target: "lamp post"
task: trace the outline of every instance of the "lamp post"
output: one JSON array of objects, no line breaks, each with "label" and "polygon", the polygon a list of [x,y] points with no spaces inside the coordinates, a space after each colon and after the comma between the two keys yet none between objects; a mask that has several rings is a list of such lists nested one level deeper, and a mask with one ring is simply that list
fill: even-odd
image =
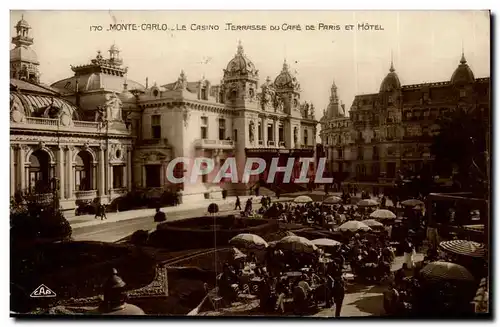
[{"label": "lamp post", "polygon": [[54,210],[60,209],[59,208],[59,189],[60,185],[59,180],[57,177],[53,177],[52,180],[52,186],[53,202]]}]

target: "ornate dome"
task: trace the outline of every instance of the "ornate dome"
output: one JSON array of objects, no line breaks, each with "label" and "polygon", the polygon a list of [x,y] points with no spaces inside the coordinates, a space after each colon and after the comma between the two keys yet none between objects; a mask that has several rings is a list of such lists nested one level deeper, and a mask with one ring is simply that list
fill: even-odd
[{"label": "ornate dome", "polygon": [[256,70],[255,66],[252,62],[244,53],[243,47],[240,41],[237,52],[232,60],[228,64],[226,70],[224,70],[224,77],[232,77],[240,75],[248,75],[256,77],[258,73],[258,70]]},{"label": "ornate dome", "polygon": [[[50,88],[30,83],[21,80],[11,79],[10,82],[10,97],[11,111],[18,111],[27,117],[43,117],[47,116],[50,110],[47,109],[55,109],[69,116],[75,120],[79,120],[80,113],[80,109],[66,100],[62,98]],[[53,117],[45,117],[49,119]]]},{"label": "ornate dome", "polygon": [[392,60],[391,63],[390,71],[386,76],[382,82],[380,88],[380,92],[389,92],[401,88],[401,84],[398,76],[395,71],[394,66]]},{"label": "ornate dome", "polygon": [[463,52],[462,51],[462,56],[460,62],[460,64],[456,69],[453,74],[451,78],[451,84],[466,84],[473,83],[475,79],[472,71],[468,65]]},{"label": "ornate dome", "polygon": [[31,28],[27,21],[23,19],[25,18],[24,17],[23,15],[21,19],[16,25],[16,27],[20,27]]},{"label": "ornate dome", "polygon": [[287,89],[292,88],[290,89],[298,90],[300,89],[300,85],[298,82],[297,78],[289,71],[289,67],[285,59],[281,73],[277,76],[274,82],[276,89]]},{"label": "ornate dome", "polygon": [[26,46],[23,45],[15,48],[10,51],[10,61],[18,61],[39,64],[38,58],[36,52],[32,49],[30,47]]}]

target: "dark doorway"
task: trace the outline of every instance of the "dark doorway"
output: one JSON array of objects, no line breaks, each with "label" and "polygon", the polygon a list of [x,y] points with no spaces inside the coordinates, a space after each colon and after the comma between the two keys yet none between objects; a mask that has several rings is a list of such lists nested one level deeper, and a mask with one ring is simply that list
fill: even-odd
[{"label": "dark doorway", "polygon": [[42,150],[37,150],[31,154],[29,161],[29,189],[38,193],[47,193],[51,191],[50,186],[50,159],[48,153]]},{"label": "dark doorway", "polygon": [[161,165],[147,165],[145,166],[146,172],[146,187],[148,188],[161,187],[160,175],[161,169]]}]

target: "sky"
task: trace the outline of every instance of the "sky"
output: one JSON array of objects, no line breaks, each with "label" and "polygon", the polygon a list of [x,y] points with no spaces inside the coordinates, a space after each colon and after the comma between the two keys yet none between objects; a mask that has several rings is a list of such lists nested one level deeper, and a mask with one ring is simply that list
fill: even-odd
[{"label": "sky", "polygon": [[[348,110],[356,94],[376,93],[389,70],[391,59],[402,84],[448,81],[459,62],[462,50],[476,77],[490,77],[490,19],[487,11],[227,11],[11,11],[11,36],[15,35],[14,26],[23,14],[32,28],[31,35],[34,39],[33,48],[38,54],[42,82],[50,84],[73,75],[69,65],[88,64],[100,49],[106,57],[110,46],[114,43],[120,48],[124,65],[128,67],[128,78],[144,84],[147,77],[150,86],[156,83],[160,85],[176,81],[182,68],[190,81],[199,80],[203,75],[214,84],[218,84],[223,76],[223,71],[236,52],[238,41],[242,43],[245,53],[259,71],[260,83],[264,83],[267,75],[274,79],[279,74],[285,58],[302,86],[301,99],[314,104],[318,120],[328,104],[332,82],[337,85],[339,97]],[[266,25],[267,31],[226,31],[226,23],[237,25]],[[186,25],[187,30],[153,31],[141,30],[141,24],[167,24],[169,29]],[[112,23],[137,25],[137,31],[107,31]],[[218,31],[191,30],[191,24],[203,25],[210,24],[220,26]],[[358,24],[379,25],[377,30],[358,30]],[[283,30],[283,25],[300,26],[301,30]],[[320,24],[333,26],[331,30],[319,29]],[[280,30],[270,30],[271,25],[279,26]],[[353,25],[353,30],[346,29],[346,25]],[[306,25],[316,27],[306,31]],[[335,30],[333,25],[338,25],[341,30]]]}]

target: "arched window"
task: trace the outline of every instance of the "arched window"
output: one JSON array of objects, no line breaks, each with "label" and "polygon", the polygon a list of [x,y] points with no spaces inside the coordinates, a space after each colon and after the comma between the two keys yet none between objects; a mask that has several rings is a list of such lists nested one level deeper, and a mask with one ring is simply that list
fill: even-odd
[{"label": "arched window", "polygon": [[29,160],[28,175],[29,179],[28,184],[29,189],[38,193],[49,193],[51,190],[50,185],[50,181],[52,173],[50,167],[50,159],[48,153],[42,150],[37,150],[31,154]]},{"label": "arched window", "polygon": [[86,151],[80,151],[77,155],[75,159],[75,191],[84,191],[93,189],[92,180],[93,179],[92,172],[92,159],[90,154]]}]

